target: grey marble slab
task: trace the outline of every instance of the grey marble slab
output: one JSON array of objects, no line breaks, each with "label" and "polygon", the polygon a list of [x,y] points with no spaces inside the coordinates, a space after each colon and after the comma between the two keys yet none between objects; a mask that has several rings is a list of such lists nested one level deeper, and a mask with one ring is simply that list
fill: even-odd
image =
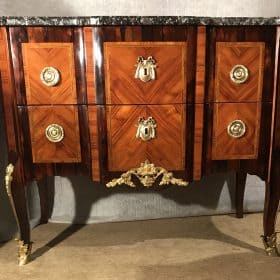
[{"label": "grey marble slab", "polygon": [[18,17],[0,16],[0,26],[85,26],[124,25],[201,25],[224,26],[273,25],[280,25],[280,17],[270,17],[266,18],[262,17],[201,17],[179,16],[102,16],[80,17],[36,17],[26,16]]}]

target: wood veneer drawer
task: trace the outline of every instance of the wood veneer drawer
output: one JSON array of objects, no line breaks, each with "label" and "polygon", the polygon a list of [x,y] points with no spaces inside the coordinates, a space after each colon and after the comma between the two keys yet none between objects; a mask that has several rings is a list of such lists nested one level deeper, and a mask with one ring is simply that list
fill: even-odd
[{"label": "wood veneer drawer", "polygon": [[28,111],[31,141],[33,160],[34,163],[47,163],[70,162],[80,162],[81,160],[80,142],[78,112],[77,106],[29,106]]},{"label": "wood veneer drawer", "polygon": [[[106,100],[106,104],[159,104],[182,103],[186,102],[186,62],[187,42],[105,42],[104,45],[105,56],[104,60],[105,66]],[[137,74],[138,58],[141,57],[146,60],[151,56],[154,60],[155,69],[150,71],[155,71],[155,80],[143,81],[139,78],[136,78]],[[141,69],[146,72],[149,73],[149,69]]]},{"label": "wood veneer drawer", "polygon": [[[125,171],[131,168],[137,167],[146,160],[148,160],[158,166],[164,167],[168,170],[185,170],[185,165],[186,109],[186,105],[160,105],[138,106],[131,106],[127,105],[121,106],[108,106],[106,111],[107,115],[108,161],[109,165],[107,170],[111,171]],[[137,131],[139,127],[139,118],[144,118],[146,121],[149,117],[153,118],[155,126],[155,138],[147,141],[141,139],[136,137]]]},{"label": "wood veneer drawer", "polygon": [[31,105],[44,104],[77,104],[76,89],[76,85],[74,61],[73,44],[71,43],[22,43],[22,49],[24,72],[26,91],[27,104]]},{"label": "wood veneer drawer", "polygon": [[261,103],[218,103],[214,105],[214,123],[213,128],[212,151],[212,159],[215,160],[238,159],[256,159],[258,156],[259,139],[260,129]]},{"label": "wood veneer drawer", "polygon": [[215,92],[215,100],[218,102],[236,102],[261,101],[262,95],[263,76],[264,66],[265,43],[261,42],[216,42],[216,57]]}]

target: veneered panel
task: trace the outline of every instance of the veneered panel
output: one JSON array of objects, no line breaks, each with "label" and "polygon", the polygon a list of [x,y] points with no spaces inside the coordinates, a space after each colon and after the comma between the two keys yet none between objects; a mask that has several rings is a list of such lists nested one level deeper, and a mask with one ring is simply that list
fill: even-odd
[{"label": "veneered panel", "polygon": [[87,91],[88,104],[94,103],[96,103],[95,79],[94,66],[94,58],[93,37],[93,28],[91,27],[86,27],[83,29],[84,33],[84,38],[85,44],[84,42],[85,47],[86,67],[86,73]]},{"label": "veneered panel", "polygon": [[[80,141],[78,115],[78,110],[76,106],[69,106],[32,106],[28,107],[29,122],[30,130],[33,162],[36,163],[81,162]],[[61,142],[53,143],[48,140],[45,132],[47,127],[52,124],[57,124],[64,128],[64,137]]]},{"label": "veneered panel", "polygon": [[97,106],[93,105],[89,106],[88,105],[89,122],[90,138],[91,148],[92,168],[92,177],[94,181],[100,181],[100,172],[99,151],[99,139],[98,141],[99,134],[98,130],[97,111]]},{"label": "veneered panel", "polygon": [[[218,102],[246,102],[261,101],[262,93],[264,58],[265,43],[261,42],[216,42],[216,67],[215,90],[215,100]],[[248,79],[243,83],[238,84],[232,81],[229,74],[235,65],[244,65],[248,70]]]},{"label": "veneered panel", "polygon": [[195,114],[194,135],[194,154],[193,159],[194,157],[193,164],[193,178],[194,180],[198,180],[200,179],[202,174],[203,148],[203,139],[204,119],[204,104],[195,104],[194,108],[195,110]]},{"label": "veneered panel", "polygon": [[[106,100],[107,104],[155,104],[184,103],[186,100],[186,62],[187,42],[104,42],[104,53],[106,92]],[[135,78],[135,74],[138,56],[143,56],[146,60],[150,55],[156,60],[156,79],[148,82],[144,82]]]},{"label": "veneered panel", "polygon": [[186,128],[186,109],[185,105],[179,104],[175,105],[151,106],[147,106],[147,117],[152,116],[156,120],[157,126],[156,131],[157,135],[156,138],[147,143],[147,148],[146,153],[148,160],[154,163],[158,166],[161,166],[169,170],[185,170],[185,141],[187,131]]},{"label": "veneered panel", "polygon": [[[180,105],[142,106],[108,106],[107,110],[108,148],[108,167],[109,171],[125,171],[131,168],[138,166],[147,159],[158,166],[161,166],[169,170],[184,170],[185,166],[185,117],[186,119],[185,105]],[[143,117],[146,119],[151,116],[156,122],[156,138],[148,141],[144,141],[140,139],[136,138],[137,125],[139,117]]]},{"label": "veneered panel", "polygon": [[[259,134],[261,109],[261,103],[218,103],[214,105],[214,120],[212,150],[212,160],[239,159],[256,159],[258,156]],[[227,129],[229,124],[235,120],[242,120],[246,126],[246,133],[240,138],[234,138],[229,135]]]},{"label": "veneered panel", "polygon": [[197,42],[196,70],[195,96],[195,103],[194,109],[195,107],[194,126],[194,143],[193,166],[193,179],[198,181],[201,177],[202,171],[202,161],[203,139],[204,111],[205,85],[205,69],[206,47],[206,27],[198,27]]},{"label": "veneered panel", "polygon": [[[26,89],[27,104],[31,105],[44,104],[77,104],[76,89],[76,85],[74,61],[73,47],[73,43],[23,43],[22,48],[24,72]],[[60,82],[55,86],[50,87],[43,84],[40,78],[41,71],[48,66],[56,68],[60,74]]]},{"label": "veneered panel", "polygon": [[2,93],[3,105],[3,109],[5,117],[6,123],[6,131],[8,147],[9,151],[17,151],[16,142],[15,123],[13,110],[12,108],[14,104],[14,87],[12,74],[11,69],[11,63],[9,55],[8,42],[7,33],[5,28],[1,26],[0,31],[0,77],[1,85],[0,90]]},{"label": "veneered panel", "polygon": [[143,142],[135,137],[137,128],[136,126],[140,117],[146,117],[146,106],[108,106],[106,111],[107,119],[107,126],[108,158],[108,171],[124,171],[136,166],[137,166],[146,159],[146,142]]}]

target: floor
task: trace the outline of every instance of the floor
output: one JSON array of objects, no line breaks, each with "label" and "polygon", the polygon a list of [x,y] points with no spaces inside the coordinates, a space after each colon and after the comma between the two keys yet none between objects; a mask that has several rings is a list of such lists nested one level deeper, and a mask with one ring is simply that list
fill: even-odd
[{"label": "floor", "polygon": [[230,279],[263,280],[280,279],[280,258],[266,256],[260,237],[262,230],[262,214],[249,214],[243,219],[237,219],[232,215],[181,218],[128,222],[73,226],[62,224],[49,224],[39,226],[32,231],[33,247],[32,261],[24,267],[18,267],[16,263],[16,245],[14,240],[0,245],[0,280],[12,280],[16,279],[27,280],[53,279],[66,280],[80,279],[84,280],[93,279],[151,280],[164,279],[172,280],[181,279],[226,280]]}]

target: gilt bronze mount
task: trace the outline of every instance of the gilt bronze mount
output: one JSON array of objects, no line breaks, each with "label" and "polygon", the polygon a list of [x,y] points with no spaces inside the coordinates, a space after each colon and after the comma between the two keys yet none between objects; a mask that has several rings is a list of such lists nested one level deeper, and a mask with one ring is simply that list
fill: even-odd
[{"label": "gilt bronze mount", "polygon": [[280,256],[279,244],[278,246],[277,241],[277,236],[278,232],[276,232],[269,236],[265,236],[263,235],[261,236],[262,238],[265,249],[266,252],[268,256],[274,255],[279,256]]},{"label": "gilt bronze mount", "polygon": [[135,189],[136,185],[132,180],[132,176],[135,176],[141,183],[144,187],[148,188],[152,187],[158,178],[161,177],[159,184],[159,186],[167,185],[172,184],[170,185],[186,186],[189,184],[181,179],[174,178],[172,173],[161,167],[157,167],[152,163],[147,160],[138,168],[134,168],[124,173],[118,178],[114,179],[106,184],[107,188],[114,187],[125,184]]},{"label": "gilt bronze mount", "polygon": [[[5,182],[6,191],[8,195],[12,208],[17,224],[19,231],[20,229],[19,219],[16,210],[11,188],[11,184],[13,179],[14,165],[10,163],[7,167],[6,169]],[[31,256],[32,243],[26,243],[22,240],[15,239],[18,243],[18,264],[21,266],[26,264],[29,260],[30,254]]]},{"label": "gilt bronze mount", "polygon": [[156,78],[156,72],[155,70],[157,66],[156,65],[155,59],[151,56],[150,56],[146,59],[145,60],[143,56],[139,56],[137,60],[135,76],[136,79],[140,79],[141,81],[146,82],[157,79]]}]

